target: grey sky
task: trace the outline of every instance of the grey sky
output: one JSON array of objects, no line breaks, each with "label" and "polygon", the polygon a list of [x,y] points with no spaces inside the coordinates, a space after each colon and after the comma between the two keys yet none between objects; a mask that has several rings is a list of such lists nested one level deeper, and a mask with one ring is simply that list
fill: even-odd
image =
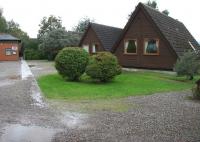
[{"label": "grey sky", "polygon": [[[30,37],[36,37],[39,28],[39,24],[42,18],[45,16],[53,15],[61,17],[63,22],[63,26],[65,26],[67,30],[71,30],[73,26],[77,25],[80,18],[87,16],[91,18],[95,19],[95,22],[112,26],[119,27],[123,28],[126,24],[128,15],[134,10],[136,5],[140,2],[145,2],[148,0],[0,0],[0,5],[4,10],[4,16],[9,20],[13,19],[15,22],[19,23],[22,29],[28,33]],[[158,6],[160,10],[168,9],[170,13],[170,16],[184,23],[187,28],[198,41],[200,41],[200,27],[199,29],[200,21],[199,15],[200,13],[200,0],[188,0],[190,1],[182,0],[157,0]]]}]

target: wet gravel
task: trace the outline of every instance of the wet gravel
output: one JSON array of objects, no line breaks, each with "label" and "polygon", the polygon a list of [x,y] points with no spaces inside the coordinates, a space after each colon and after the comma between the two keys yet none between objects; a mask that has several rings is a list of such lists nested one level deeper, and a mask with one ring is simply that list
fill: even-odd
[{"label": "wet gravel", "polygon": [[128,112],[117,113],[105,111],[97,112],[89,121],[91,127],[86,129],[82,129],[63,132],[58,134],[54,141],[55,142],[80,141],[92,141],[98,142],[102,141],[111,142],[117,142],[115,141],[126,142],[132,141],[139,142],[196,142],[200,141],[200,102],[187,99],[187,96],[191,96],[190,91],[186,91],[184,92],[169,93],[161,94],[157,94],[149,96],[141,97],[129,97],[126,101],[130,103],[137,104],[138,107],[130,108]]},{"label": "wet gravel", "polygon": [[[43,127],[48,127],[61,130],[54,135],[52,142],[85,142],[83,141],[99,142],[103,141],[108,142],[127,142],[131,141],[140,142],[196,142],[200,141],[200,101],[191,100],[187,97],[192,95],[190,90],[181,92],[159,93],[153,95],[132,97],[125,98],[123,102],[132,104],[127,111],[121,112],[116,112],[105,110],[100,110],[92,112],[90,110],[89,114],[81,118],[78,111],[71,114],[65,113],[67,116],[55,108],[52,108],[51,103],[47,100],[48,107],[41,107],[34,105],[34,101],[30,94],[30,89],[34,80],[30,78],[26,80],[15,79],[15,83],[11,83],[0,87],[0,137],[4,132],[2,128],[9,124],[35,125]],[[35,61],[30,62],[36,65],[32,70],[35,76],[45,75],[45,73],[52,73],[56,70],[52,67],[52,63]],[[66,112],[69,108],[65,108]],[[113,105],[117,105],[114,102]]]}]

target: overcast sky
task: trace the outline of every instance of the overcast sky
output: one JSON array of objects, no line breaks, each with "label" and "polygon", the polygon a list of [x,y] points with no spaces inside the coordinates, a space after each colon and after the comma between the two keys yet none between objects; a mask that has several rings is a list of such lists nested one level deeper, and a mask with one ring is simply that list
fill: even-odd
[{"label": "overcast sky", "polygon": [[[0,0],[0,6],[4,11],[4,16],[9,20],[13,19],[15,22],[19,23],[22,29],[29,34],[30,37],[36,37],[39,29],[39,24],[42,18],[45,16],[53,15],[62,17],[63,25],[67,30],[71,30],[78,22],[80,18],[86,17],[93,18],[97,23],[102,24],[123,28],[126,24],[128,15],[134,10],[136,5],[140,2],[145,2],[148,0]],[[200,20],[199,16],[200,12],[200,1],[198,0],[157,0],[158,6],[160,10],[168,9],[170,16],[184,23],[187,28],[198,41],[200,41]]]}]

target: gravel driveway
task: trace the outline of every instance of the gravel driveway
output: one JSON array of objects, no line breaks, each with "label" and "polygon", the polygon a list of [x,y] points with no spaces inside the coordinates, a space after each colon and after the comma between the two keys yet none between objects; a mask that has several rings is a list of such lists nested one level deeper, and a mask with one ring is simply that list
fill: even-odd
[{"label": "gravel driveway", "polygon": [[[196,142],[200,141],[200,102],[188,99],[191,95],[190,91],[175,92],[158,94],[147,96],[130,97],[120,100],[123,104],[133,104],[128,107],[128,111],[117,112],[110,110],[97,110],[81,113],[79,110],[75,111],[70,111],[73,106],[68,102],[60,102],[44,100],[45,106],[42,107],[34,104],[34,99],[30,94],[32,93],[31,89],[34,84],[35,78],[30,77],[24,81],[16,77],[14,83],[8,84],[0,86],[0,141],[10,140],[14,139],[14,142],[27,142],[41,141],[66,142],[71,141],[75,142],[79,141],[83,142],[85,141],[98,142],[102,141],[111,142],[127,142],[131,141],[138,142]],[[32,61],[28,63],[35,77],[42,75],[56,72],[52,62],[42,61]],[[80,105],[90,105],[91,101],[83,101]],[[117,105],[114,100],[110,105]],[[14,67],[10,70],[15,70],[18,68]],[[20,140],[19,136],[25,138]],[[18,75],[18,70],[14,74]],[[9,73],[4,75],[9,77]],[[4,67],[9,65],[7,63]],[[5,79],[6,77],[0,77]]]}]

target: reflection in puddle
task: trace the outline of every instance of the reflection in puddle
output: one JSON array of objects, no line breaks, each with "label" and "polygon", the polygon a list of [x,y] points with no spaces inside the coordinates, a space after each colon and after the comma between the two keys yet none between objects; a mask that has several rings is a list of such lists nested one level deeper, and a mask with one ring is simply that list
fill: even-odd
[{"label": "reflection in puddle", "polygon": [[34,101],[34,105],[41,107],[45,107],[46,105],[43,100],[42,96],[41,95],[41,91],[40,93],[39,86],[38,87],[37,83],[35,79],[32,83],[31,90],[31,97],[32,97]]},{"label": "reflection in puddle", "polygon": [[63,122],[61,123],[63,123],[69,127],[80,127],[78,128],[83,127],[83,122],[85,118],[86,120],[87,116],[86,114],[83,114],[75,112],[66,112],[62,114],[64,115],[64,116],[61,121]]},{"label": "reflection in puddle", "polygon": [[0,87],[14,84],[15,82],[16,81],[4,80],[2,81],[0,81]]},{"label": "reflection in puddle", "polygon": [[33,76],[32,72],[31,72],[29,67],[26,62],[27,61],[22,60],[21,63],[21,76],[22,80],[26,80],[28,77],[32,77]]},{"label": "reflection in puddle", "polygon": [[4,133],[0,139],[1,142],[50,142],[55,134],[59,131],[57,130],[46,128],[41,127],[37,126],[29,126],[15,125],[11,125],[4,128],[5,129]]}]

